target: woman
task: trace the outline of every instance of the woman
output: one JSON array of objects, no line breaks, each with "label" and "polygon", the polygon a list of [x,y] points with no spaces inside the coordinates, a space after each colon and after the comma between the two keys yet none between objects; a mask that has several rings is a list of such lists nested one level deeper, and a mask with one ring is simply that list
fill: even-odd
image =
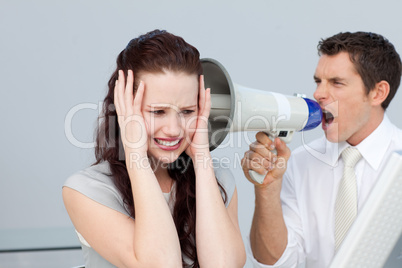
[{"label": "woman", "polygon": [[155,30],[132,40],[117,58],[117,67],[108,84],[109,90],[104,102],[102,121],[97,133],[96,164],[70,177],[63,186],[63,197],[66,208],[80,238],[87,267],[243,267],[245,260],[245,252],[238,224],[237,211],[237,193],[232,176],[227,168],[214,168],[209,150],[208,139],[208,119],[211,103],[209,89],[205,90],[198,50],[179,37],[164,31]]}]

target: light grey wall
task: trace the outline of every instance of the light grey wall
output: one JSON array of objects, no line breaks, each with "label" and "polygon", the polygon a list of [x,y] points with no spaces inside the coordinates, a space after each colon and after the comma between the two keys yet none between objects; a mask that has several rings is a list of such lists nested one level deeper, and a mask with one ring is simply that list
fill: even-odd
[{"label": "light grey wall", "polygon": [[[312,98],[315,86],[312,77],[318,59],[316,48],[318,40],[342,31],[369,31],[381,33],[395,44],[398,51],[402,54],[402,17],[400,13],[402,3],[396,0],[372,1],[342,0],[334,1],[298,0],[222,1],[213,0],[195,1],[93,1],[44,1],[0,0],[0,75],[1,79],[0,132],[1,149],[0,160],[0,228],[29,228],[70,227],[71,223],[62,203],[61,186],[68,176],[92,163],[94,159],[92,149],[82,149],[74,145],[65,133],[65,121],[72,109],[85,105],[89,107],[76,113],[70,124],[75,141],[92,143],[98,105],[105,93],[107,81],[113,69],[116,56],[125,46],[130,39],[155,28],[165,29],[183,37],[198,48],[202,56],[217,59],[224,65],[236,83],[250,87],[288,94],[301,92]],[[230,135],[235,147],[215,150],[214,156],[221,157],[230,155],[239,193],[239,214],[241,229],[245,238],[250,226],[254,202],[253,188],[243,177],[239,162],[247,146],[244,133]],[[400,91],[389,108],[388,115],[395,124],[402,129],[402,120],[399,116],[402,112],[402,94]],[[321,134],[320,129],[309,132],[305,139],[309,140]],[[301,136],[297,135],[289,147],[294,148],[301,144]],[[254,133],[247,133],[251,138]]]}]

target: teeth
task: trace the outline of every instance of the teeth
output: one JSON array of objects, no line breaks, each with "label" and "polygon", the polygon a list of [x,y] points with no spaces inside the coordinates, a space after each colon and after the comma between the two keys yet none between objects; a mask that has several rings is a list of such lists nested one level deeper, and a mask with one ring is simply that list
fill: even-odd
[{"label": "teeth", "polygon": [[177,145],[180,141],[180,139],[178,139],[174,141],[164,141],[166,140],[155,139],[158,144],[166,146],[173,146]]}]

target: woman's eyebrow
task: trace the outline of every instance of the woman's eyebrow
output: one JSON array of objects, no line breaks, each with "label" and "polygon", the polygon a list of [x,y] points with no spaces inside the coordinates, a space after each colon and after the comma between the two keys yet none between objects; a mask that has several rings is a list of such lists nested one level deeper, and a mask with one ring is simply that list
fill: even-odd
[{"label": "woman's eyebrow", "polygon": [[172,105],[166,104],[151,104],[146,106],[149,108],[155,109],[160,108],[168,108],[172,107]]},{"label": "woman's eyebrow", "polygon": [[183,110],[184,109],[193,109],[197,107],[197,105],[196,104],[192,105],[185,106],[181,107],[178,107],[174,105],[168,104],[151,104],[146,106],[147,108],[158,109],[162,109],[171,108]]},{"label": "woman's eyebrow", "polygon": [[186,106],[181,108],[182,109],[193,109],[197,107],[196,103],[195,105]]}]

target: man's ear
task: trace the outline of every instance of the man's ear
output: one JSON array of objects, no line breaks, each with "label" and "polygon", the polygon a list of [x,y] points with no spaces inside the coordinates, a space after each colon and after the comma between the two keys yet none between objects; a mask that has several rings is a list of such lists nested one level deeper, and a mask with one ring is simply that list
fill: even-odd
[{"label": "man's ear", "polygon": [[375,106],[379,106],[385,101],[389,94],[390,88],[389,84],[387,81],[383,80],[379,82],[378,82],[373,90],[370,91],[369,96],[371,103]]}]

